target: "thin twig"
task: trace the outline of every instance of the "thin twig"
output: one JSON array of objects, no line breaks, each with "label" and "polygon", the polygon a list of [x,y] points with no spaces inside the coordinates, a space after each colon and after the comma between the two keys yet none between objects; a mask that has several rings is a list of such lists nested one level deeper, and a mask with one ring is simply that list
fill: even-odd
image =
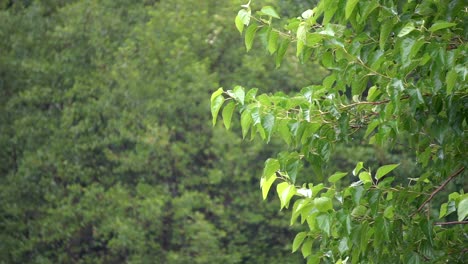
[{"label": "thin twig", "polygon": [[422,210],[426,204],[432,200],[436,194],[442,190],[451,180],[460,174],[464,171],[465,167],[462,167],[459,169],[443,182],[438,188],[433,191],[430,195],[424,202],[415,212],[411,214],[411,217]]},{"label": "thin twig", "polygon": [[434,225],[438,225],[442,226],[447,225],[455,225],[462,224],[460,225],[468,224],[468,221],[453,221],[449,222],[438,222],[434,223]]}]

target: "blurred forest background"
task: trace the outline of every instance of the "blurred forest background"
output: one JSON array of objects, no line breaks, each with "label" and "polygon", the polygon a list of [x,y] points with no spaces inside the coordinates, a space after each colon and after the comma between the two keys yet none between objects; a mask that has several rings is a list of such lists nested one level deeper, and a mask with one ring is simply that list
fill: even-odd
[{"label": "blurred forest background", "polygon": [[[327,73],[314,63],[299,64],[294,54],[289,54],[279,69],[275,69],[275,61],[259,48],[246,53],[242,38],[234,27],[234,18],[243,0],[101,0],[57,0],[29,1],[1,0],[0,8],[0,263],[305,263],[300,254],[291,254],[291,244],[298,227],[290,226],[288,212],[279,212],[279,201],[262,202],[259,179],[264,160],[280,148],[278,141],[267,144],[241,140],[238,123],[231,132],[219,126],[211,127],[209,95],[220,86],[230,89],[236,84],[258,88],[262,92],[280,91],[292,94],[305,86],[319,83]],[[390,153],[356,142],[338,148],[328,171],[351,170],[358,159],[375,165],[403,162],[397,173],[411,174],[414,169],[411,157],[398,156],[398,146]],[[314,5],[314,1],[286,0],[258,1],[254,5],[274,5],[282,16],[294,17]],[[302,177],[308,176],[306,167]]]}]

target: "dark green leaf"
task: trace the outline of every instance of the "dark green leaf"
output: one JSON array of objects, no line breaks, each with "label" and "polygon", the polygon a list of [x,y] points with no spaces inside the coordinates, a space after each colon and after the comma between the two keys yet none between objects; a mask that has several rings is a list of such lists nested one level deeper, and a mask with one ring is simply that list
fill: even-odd
[{"label": "dark green leaf", "polygon": [[258,26],[254,23],[249,26],[248,27],[245,34],[245,42],[246,50],[249,51],[252,47],[256,32],[258,28]]},{"label": "dark green leaf", "polygon": [[385,49],[385,45],[388,41],[390,39],[388,39],[393,28],[394,27],[393,20],[389,19],[386,19],[381,26],[381,29],[379,39],[379,45],[381,50],[383,50]]}]

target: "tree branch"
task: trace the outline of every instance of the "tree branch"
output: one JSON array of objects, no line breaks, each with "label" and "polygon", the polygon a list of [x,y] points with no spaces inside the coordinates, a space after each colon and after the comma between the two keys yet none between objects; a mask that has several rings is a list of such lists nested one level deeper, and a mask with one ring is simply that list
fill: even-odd
[{"label": "tree branch", "polygon": [[460,174],[464,171],[465,167],[462,167],[455,172],[448,178],[436,189],[430,194],[430,195],[424,202],[415,212],[411,214],[411,217],[422,210],[426,204],[432,200],[436,194],[442,190],[451,180]]},{"label": "tree branch", "polygon": [[461,225],[466,224],[468,224],[468,221],[452,221],[450,222],[438,222],[434,223],[434,225],[438,225],[442,226],[447,225],[452,225],[463,224]]}]

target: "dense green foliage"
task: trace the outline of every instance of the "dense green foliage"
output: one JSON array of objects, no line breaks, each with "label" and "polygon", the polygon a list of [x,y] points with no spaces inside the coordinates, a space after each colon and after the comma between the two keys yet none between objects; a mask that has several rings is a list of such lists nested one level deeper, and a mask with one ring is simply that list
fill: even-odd
[{"label": "dense green foliage", "polygon": [[[226,128],[230,128],[234,113],[239,112],[242,137],[269,141],[273,138],[281,138],[288,145],[277,156],[266,160],[260,183],[264,200],[274,185],[282,208],[291,208],[291,225],[300,222],[307,230],[298,233],[293,241],[293,251],[300,250],[309,263],[461,263],[466,260],[468,200],[464,178],[467,161],[468,74],[467,45],[468,30],[467,9],[465,1],[324,0],[290,20],[282,19],[273,6],[264,6],[254,1],[243,6],[236,16],[235,25],[244,36],[246,50],[252,50],[254,41],[261,42],[279,66],[291,45],[300,61],[318,60],[331,73],[318,85],[310,85],[291,95],[280,89],[275,94],[261,93],[255,88],[247,89],[239,85],[229,90],[220,88],[211,95],[211,108],[214,125],[220,115]],[[385,155],[391,155],[396,161],[370,165],[360,154],[364,148],[355,148],[360,144],[376,146]],[[329,164],[343,157],[346,147],[361,150],[347,153],[354,164],[339,169],[348,171],[331,173]],[[406,161],[414,157],[417,163],[416,168]],[[375,159],[379,152],[371,152],[367,157]]]},{"label": "dense green foliage", "polygon": [[312,82],[318,83],[324,73],[317,65],[299,66],[292,55],[279,70],[260,52],[245,54],[241,39],[232,22],[232,13],[240,6],[237,1],[162,0],[120,1],[63,0],[26,1],[0,1],[0,263],[302,263],[301,256],[290,256],[294,230],[274,203],[262,203],[255,182],[263,166],[257,162],[270,156],[274,147],[265,148],[261,143],[243,144],[236,132],[227,133],[220,127],[213,130],[209,125],[211,121],[208,95],[215,87],[248,79],[247,85],[269,87],[265,92],[282,89],[293,90]]}]

